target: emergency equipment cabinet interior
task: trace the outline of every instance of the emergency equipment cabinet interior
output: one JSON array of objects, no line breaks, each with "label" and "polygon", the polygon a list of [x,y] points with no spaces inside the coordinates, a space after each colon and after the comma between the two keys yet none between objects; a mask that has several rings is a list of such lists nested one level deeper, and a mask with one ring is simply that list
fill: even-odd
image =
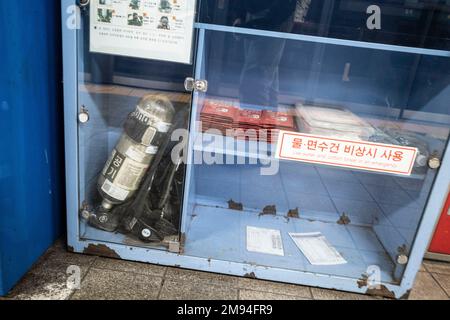
[{"label": "emergency equipment cabinet interior", "polygon": [[69,248],[77,252],[178,267],[398,298],[408,297],[449,187],[450,175],[450,155],[447,150],[450,124],[450,3],[446,1],[379,1],[249,0],[79,1],[63,0],[64,42],[67,185]]}]

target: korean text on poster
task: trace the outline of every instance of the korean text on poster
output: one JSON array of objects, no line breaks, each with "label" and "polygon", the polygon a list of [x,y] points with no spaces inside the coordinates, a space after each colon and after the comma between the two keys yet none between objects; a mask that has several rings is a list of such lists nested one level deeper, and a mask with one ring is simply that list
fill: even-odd
[{"label": "korean text on poster", "polygon": [[352,141],[299,133],[282,131],[279,136],[276,157],[281,159],[320,164],[364,170],[389,173],[401,175],[411,175],[418,151],[417,148],[375,143],[363,141]]},{"label": "korean text on poster", "polygon": [[196,0],[92,0],[90,7],[90,51],[100,53],[148,59],[160,60],[187,64],[191,63],[194,20]]}]

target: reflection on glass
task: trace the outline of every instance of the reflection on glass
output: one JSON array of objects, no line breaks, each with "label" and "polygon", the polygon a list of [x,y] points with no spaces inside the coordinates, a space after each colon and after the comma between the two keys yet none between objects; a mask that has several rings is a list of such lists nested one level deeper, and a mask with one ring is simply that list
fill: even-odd
[{"label": "reflection on glass", "polygon": [[[285,40],[281,39],[275,39],[268,47],[264,38],[248,36],[244,36],[244,51],[245,61],[242,69],[240,83],[240,103],[277,107],[278,105],[279,75],[279,66],[285,47]],[[236,10],[236,14],[237,18],[234,22],[234,26],[250,28],[257,28],[289,32],[293,25],[295,8],[297,4],[297,0],[285,0],[281,1],[273,0],[264,0],[262,1],[241,1]]]}]

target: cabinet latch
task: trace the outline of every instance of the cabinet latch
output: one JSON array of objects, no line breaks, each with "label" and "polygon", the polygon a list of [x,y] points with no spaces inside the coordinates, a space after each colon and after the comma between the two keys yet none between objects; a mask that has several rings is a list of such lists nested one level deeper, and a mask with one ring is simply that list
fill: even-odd
[{"label": "cabinet latch", "polygon": [[207,92],[208,88],[208,82],[205,80],[197,80],[193,78],[189,77],[185,79],[185,87],[186,91],[193,92]]},{"label": "cabinet latch", "polygon": [[83,105],[78,115],[78,119],[80,123],[84,124],[88,122],[90,120],[90,116],[88,111]]},{"label": "cabinet latch", "polygon": [[429,168],[433,169],[434,170],[439,169],[441,165],[441,161],[437,154],[434,154],[429,158],[428,163]]}]

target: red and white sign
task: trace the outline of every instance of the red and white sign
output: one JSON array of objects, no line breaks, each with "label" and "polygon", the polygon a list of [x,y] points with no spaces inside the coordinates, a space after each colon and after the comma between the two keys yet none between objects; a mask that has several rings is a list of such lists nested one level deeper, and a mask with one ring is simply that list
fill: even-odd
[{"label": "red and white sign", "polygon": [[352,141],[321,136],[300,133],[281,131],[278,140],[276,158],[281,159],[312,163],[356,169],[389,173],[403,175],[411,175],[418,151],[417,148],[383,144],[363,141]]}]

